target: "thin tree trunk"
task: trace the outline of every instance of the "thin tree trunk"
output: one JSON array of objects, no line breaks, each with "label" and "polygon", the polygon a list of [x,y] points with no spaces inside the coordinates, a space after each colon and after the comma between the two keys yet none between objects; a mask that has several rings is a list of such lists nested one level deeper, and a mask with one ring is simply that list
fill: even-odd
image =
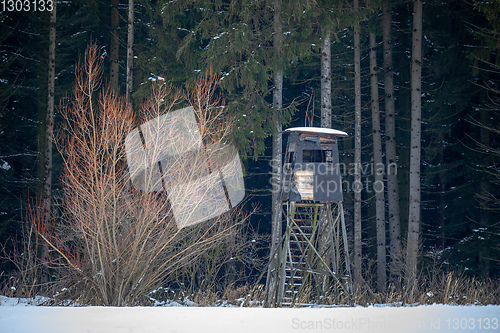
[{"label": "thin tree trunk", "polygon": [[326,29],[323,34],[323,48],[321,56],[321,127],[326,128],[331,128],[331,119],[332,115],[331,112],[332,108],[331,99],[331,31],[328,29]]},{"label": "thin tree trunk", "polygon": [[[480,226],[486,229],[489,227],[490,211],[491,190],[490,185],[489,172],[484,172],[481,176],[480,187],[479,191],[481,197],[485,199],[480,205],[480,212],[479,216],[480,220]],[[480,128],[480,142],[482,147],[490,147],[490,131],[487,127],[491,122],[488,107],[483,104],[480,110],[480,122],[482,126]],[[490,272],[489,246],[484,246],[479,249],[479,266],[483,276],[489,276]],[[483,162],[486,166],[490,165],[490,161],[489,156],[485,156]],[[482,99],[484,101],[490,100],[486,91],[485,90]],[[490,77],[487,73],[484,77],[485,81]]]},{"label": "thin tree trunk", "polygon": [[[490,171],[481,173],[481,176],[479,194],[482,199],[479,206],[480,210],[479,219],[480,226],[487,229],[490,225],[492,205],[494,198],[491,191],[491,180]],[[491,146],[490,133],[490,129],[488,128],[491,122],[491,108],[482,103],[479,116],[480,118],[480,145],[484,150]],[[490,276],[490,249],[488,246],[484,246],[479,249],[479,267],[483,276]],[[495,55],[490,61],[490,64],[498,69],[498,62],[500,50],[500,44]],[[488,82],[494,74],[490,71],[481,72],[481,78],[482,82]],[[487,89],[483,89],[480,93],[480,101],[490,101],[489,91]],[[483,158],[483,164],[486,168],[495,163],[491,163],[492,159],[492,154],[486,154]]]},{"label": "thin tree trunk", "polygon": [[[437,243],[439,248],[444,250],[445,246],[445,234],[444,230],[445,226],[445,209],[446,203],[444,199],[444,195],[446,187],[446,171],[443,170],[438,173],[439,193],[439,224],[438,241]],[[438,146],[436,155],[439,165],[444,165],[444,131],[439,131],[436,133],[437,137]]]},{"label": "thin tree trunk", "polygon": [[[331,31],[328,29],[324,29],[322,33],[323,46],[321,54],[321,127],[326,128],[331,128],[332,124],[331,80]],[[329,240],[331,239],[333,230],[328,229],[329,214],[327,210],[324,210],[318,222],[321,237],[319,239],[319,252],[324,254],[328,247],[333,245]],[[327,155],[326,160],[331,160],[331,152],[327,151]],[[323,292],[326,292],[326,283],[323,287]],[[335,264],[333,262],[326,263],[329,265]]]},{"label": "thin tree trunk", "polygon": [[118,33],[119,19],[119,11],[118,13],[119,0],[111,0],[111,35],[110,56],[111,60],[110,69],[110,87],[113,89],[118,90],[119,61],[119,37]]},{"label": "thin tree trunk", "polygon": [[[403,234],[406,235],[407,233],[409,213],[409,188],[410,142],[410,135],[398,137],[397,156],[397,169],[398,191],[399,195],[398,199],[399,203],[400,231],[401,238],[399,243],[402,249]],[[397,95],[400,100],[397,118],[399,128],[404,129],[409,132],[411,125],[411,90],[409,86],[404,89],[399,89],[398,95]],[[407,68],[402,68],[399,74],[400,78],[400,81],[409,85],[411,78],[411,66],[407,66]],[[404,265],[404,257],[403,252],[401,249],[400,265],[398,271],[402,272]],[[402,281],[402,273],[397,283],[400,285]]]},{"label": "thin tree trunk", "polygon": [[370,66],[371,88],[371,99],[372,121],[374,169],[374,187],[376,203],[375,206],[376,214],[377,260],[377,282],[379,291],[385,291],[386,287],[386,233],[385,226],[386,222],[385,215],[385,207],[384,184],[383,178],[384,176],[384,167],[382,159],[382,144],[380,128],[380,122],[379,101],[376,52],[376,38],[375,33],[370,32],[369,36],[370,48]]},{"label": "thin tree trunk", "polygon": [[45,138],[46,142],[45,147],[45,176],[44,174],[45,182],[44,188],[45,212],[45,221],[49,221],[51,217],[51,200],[52,178],[52,158],[53,138],[54,116],[55,73],[55,61],[56,27],[56,5],[54,1],[53,11],[51,13],[50,21],[49,44],[48,88],[46,123],[46,134]]},{"label": "thin tree trunk", "polygon": [[126,102],[132,107],[133,80],[133,56],[134,34],[134,0],[129,0],[128,17],[128,30],[127,53],[127,69],[126,76],[127,74],[126,83]]},{"label": "thin tree trunk", "polygon": [[411,97],[411,130],[410,153],[410,166],[409,219],[406,264],[407,271],[406,276],[406,284],[412,297],[416,282],[417,268],[417,258],[419,245],[420,231],[420,214],[421,210],[420,201],[421,196],[420,179],[421,147],[421,79],[422,57],[422,0],[416,0],[414,3],[413,24],[412,45],[412,56]]},{"label": "thin tree trunk", "polygon": [[[354,244],[354,280],[357,284],[362,281],[362,276],[361,272],[362,266],[362,245],[361,210],[361,192],[362,188],[361,179],[361,85],[360,62],[360,45],[359,22],[356,22],[354,28],[354,64],[355,76],[354,80],[355,96],[355,130],[354,175]],[[359,6],[358,0],[354,0],[354,9],[357,10]]]},{"label": "thin tree trunk", "polygon": [[[273,137],[273,163],[276,165],[273,169],[273,176],[281,186],[282,166],[282,144],[281,125],[279,119],[279,112],[281,112],[282,104],[283,74],[281,69],[277,69],[274,80],[273,105],[275,116],[274,124],[277,132]],[[280,199],[280,191],[273,191],[272,195],[273,207],[273,231],[277,233],[273,237],[273,243],[277,243],[281,235],[281,215],[282,209]],[[281,54],[282,41],[281,8],[281,0],[275,0],[274,3],[275,8],[274,25],[274,47],[278,56]]]},{"label": "thin tree trunk", "polygon": [[401,246],[400,235],[401,231],[400,222],[399,193],[397,175],[396,133],[395,120],[394,93],[393,68],[392,43],[392,33],[391,29],[392,21],[391,6],[385,6],[383,12],[383,22],[382,20],[383,36],[384,66],[384,92],[385,112],[386,150],[387,193],[390,235],[390,279],[392,284],[399,285],[401,273]]},{"label": "thin tree trunk", "polygon": [[[273,135],[272,160],[272,172],[273,184],[277,184],[280,186],[273,186],[272,193],[272,226],[271,255],[277,258],[278,253],[277,249],[280,245],[279,241],[281,237],[282,229],[281,225],[282,219],[282,206],[280,194],[281,193],[282,159],[282,145],[281,124],[279,118],[279,113],[282,106],[283,73],[280,67],[276,67],[274,82],[273,101],[274,123],[277,133]],[[274,41],[273,39],[276,58],[279,59],[281,54],[282,44],[281,0],[274,0]],[[266,284],[266,301],[273,301],[267,298],[268,294],[274,291],[267,289],[276,283],[275,279],[277,275],[276,269],[279,268],[272,264],[277,262],[275,262],[272,257],[271,265],[268,269],[267,279]],[[274,296],[270,295],[271,298]]]},{"label": "thin tree trunk", "polygon": [[[44,193],[43,197],[44,203],[44,219],[45,223],[49,223],[51,216],[52,182],[52,152],[53,144],[54,112],[55,76],[55,57],[56,35],[56,25],[57,21],[56,10],[56,1],[54,1],[50,19],[49,44],[48,85],[47,107],[46,120],[45,147],[44,180]],[[47,264],[49,259],[49,252],[48,245],[44,242],[43,242],[41,258],[43,264]],[[48,282],[48,272],[44,272],[42,276],[42,283]]]}]

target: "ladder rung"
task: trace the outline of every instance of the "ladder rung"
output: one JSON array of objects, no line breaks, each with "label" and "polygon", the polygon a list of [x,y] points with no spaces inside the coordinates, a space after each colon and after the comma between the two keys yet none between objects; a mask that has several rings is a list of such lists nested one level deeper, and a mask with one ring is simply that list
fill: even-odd
[{"label": "ladder rung", "polygon": [[[285,270],[287,272],[292,271],[292,268],[286,267]],[[295,271],[299,271],[294,267],[293,271],[294,270]]]},{"label": "ladder rung", "polygon": [[285,290],[285,293],[292,293],[297,294],[298,292],[298,290],[291,290],[287,289],[289,290]]}]

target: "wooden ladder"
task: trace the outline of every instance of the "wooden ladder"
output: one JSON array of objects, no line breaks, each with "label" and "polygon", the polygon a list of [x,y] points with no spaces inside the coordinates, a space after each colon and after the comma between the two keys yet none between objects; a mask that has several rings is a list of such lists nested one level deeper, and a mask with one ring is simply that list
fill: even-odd
[{"label": "wooden ladder", "polygon": [[297,303],[297,298],[305,291],[303,286],[306,286],[309,279],[314,278],[313,270],[316,265],[314,252],[312,248],[316,246],[318,237],[318,226],[322,204],[306,203],[295,203],[292,209],[291,219],[288,222],[286,238],[284,244],[284,252],[286,259],[284,270],[285,270],[283,295],[282,302],[282,306],[290,306]]}]

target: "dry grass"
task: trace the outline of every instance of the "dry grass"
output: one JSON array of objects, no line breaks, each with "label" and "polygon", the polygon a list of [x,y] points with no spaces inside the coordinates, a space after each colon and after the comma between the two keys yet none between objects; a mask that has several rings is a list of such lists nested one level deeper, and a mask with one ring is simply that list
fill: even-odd
[{"label": "dry grass", "polygon": [[[313,305],[338,306],[367,306],[375,304],[385,304],[392,306],[434,304],[467,305],[477,305],[500,304],[500,281],[491,279],[480,280],[474,277],[468,276],[462,272],[446,270],[436,264],[418,275],[416,287],[411,292],[407,290],[403,282],[389,285],[385,292],[378,292],[376,286],[376,281],[366,276],[362,285],[355,285],[352,294],[348,294],[342,289],[331,285],[324,296],[318,298],[316,291],[306,288],[299,299],[295,299],[296,306]],[[262,304],[265,298],[263,285],[255,285],[247,297],[255,305]]]},{"label": "dry grass", "polygon": [[411,292],[405,289],[403,284],[403,289],[397,288],[393,285],[389,286],[386,292],[377,292],[374,286],[374,282],[367,282],[361,286],[355,287],[353,293],[350,297],[344,294],[340,297],[334,293],[330,296],[325,297],[322,303],[327,304],[357,305],[366,306],[375,304],[409,305],[432,304],[443,304],[464,305],[475,304],[479,305],[496,304],[500,304],[500,284],[492,280],[479,280],[473,277],[469,277],[463,274],[455,272],[436,271],[431,275],[424,276],[421,274],[418,278],[417,287]]},{"label": "dry grass", "polygon": [[[379,293],[375,291],[368,285],[355,289],[352,295],[347,294],[333,290],[328,294],[320,299],[316,299],[311,296],[317,293],[304,291],[301,298],[296,301],[296,308],[308,304],[322,306],[367,306],[375,304],[386,304],[390,306],[401,306],[408,305],[413,306],[427,304],[476,305],[500,304],[500,285],[490,280],[482,281],[454,272],[438,272],[436,276],[426,279],[419,277],[419,287],[415,292],[415,299],[410,299],[405,291],[397,290],[391,285],[385,293]],[[180,291],[170,294],[170,299],[186,305],[205,306],[238,306],[249,307],[262,306],[265,297],[264,292],[264,285],[258,284],[253,286],[246,285],[237,287],[233,285],[227,287],[220,291],[200,289],[190,293]],[[194,301],[194,304],[183,302],[187,299]]]}]

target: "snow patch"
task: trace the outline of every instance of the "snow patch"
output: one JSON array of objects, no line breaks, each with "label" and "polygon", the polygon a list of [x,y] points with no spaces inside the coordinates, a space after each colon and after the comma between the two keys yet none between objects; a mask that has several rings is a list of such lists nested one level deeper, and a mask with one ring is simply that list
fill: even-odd
[{"label": "snow patch", "polygon": [[3,163],[0,166],[0,168],[7,171],[11,169],[11,166],[6,161],[2,160]]}]

